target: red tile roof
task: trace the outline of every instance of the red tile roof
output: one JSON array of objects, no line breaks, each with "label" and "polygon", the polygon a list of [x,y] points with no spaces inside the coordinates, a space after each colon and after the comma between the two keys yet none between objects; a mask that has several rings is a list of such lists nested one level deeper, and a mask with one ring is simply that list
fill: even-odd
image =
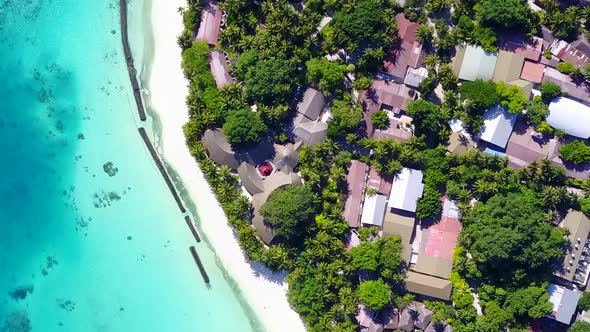
[{"label": "red tile roof", "polygon": [[201,21],[198,32],[196,38],[198,40],[202,40],[206,42],[210,45],[216,45],[218,40],[219,33],[222,17],[222,11],[217,5],[210,3],[203,10],[201,16]]},{"label": "red tile roof", "polygon": [[535,83],[541,83],[544,73],[545,65],[539,63],[533,62],[526,60],[524,63],[520,77],[522,79]]},{"label": "red tile roof", "polygon": [[360,222],[361,206],[365,184],[365,177],[368,167],[366,164],[357,160],[353,160],[348,168],[347,181],[349,191],[345,205],[343,216],[348,223],[350,227],[360,227]]},{"label": "red tile roof", "polygon": [[422,240],[425,245],[423,255],[436,258],[450,259],[452,260],[454,250],[461,228],[461,222],[456,218],[448,216],[443,216],[439,222],[431,226],[424,231],[424,236]]}]

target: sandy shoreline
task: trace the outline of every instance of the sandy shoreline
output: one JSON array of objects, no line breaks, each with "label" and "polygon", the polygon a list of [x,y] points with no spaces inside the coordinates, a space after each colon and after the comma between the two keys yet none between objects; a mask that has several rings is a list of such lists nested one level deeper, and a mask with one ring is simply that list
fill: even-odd
[{"label": "sandy shoreline", "polygon": [[180,67],[181,59],[180,50],[176,43],[176,38],[182,30],[182,21],[176,8],[186,6],[185,0],[152,0],[151,17],[154,47],[148,87],[149,91],[149,106],[152,112],[157,113],[161,131],[159,146],[165,160],[181,178],[184,185],[198,211],[201,229],[218,256],[224,268],[237,283],[243,296],[256,315],[263,328],[268,331],[305,331],[303,323],[295,311],[289,306],[286,296],[286,284],[282,282],[284,275],[258,274],[246,260],[229,225],[220,206],[216,200],[196,162],[186,147],[182,126],[188,119],[188,113],[185,103],[185,98],[188,93],[188,88]]}]

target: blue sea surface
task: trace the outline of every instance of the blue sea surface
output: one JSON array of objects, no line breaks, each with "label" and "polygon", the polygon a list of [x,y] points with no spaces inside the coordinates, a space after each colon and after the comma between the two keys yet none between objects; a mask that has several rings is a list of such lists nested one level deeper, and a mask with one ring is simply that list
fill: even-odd
[{"label": "blue sea surface", "polygon": [[[140,125],[129,81],[120,40],[118,0],[1,0],[0,5],[0,177],[0,331],[253,331],[256,324],[231,283],[219,267],[214,254],[203,242],[197,244],[184,223],[183,218],[136,129]],[[211,287],[206,287],[187,248],[191,245],[195,245],[211,279]],[[140,0],[132,0],[136,8]]]}]

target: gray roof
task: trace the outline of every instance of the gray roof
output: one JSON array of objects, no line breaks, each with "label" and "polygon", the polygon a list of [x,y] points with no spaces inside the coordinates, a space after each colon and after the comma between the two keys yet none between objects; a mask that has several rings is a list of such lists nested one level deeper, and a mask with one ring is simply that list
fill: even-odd
[{"label": "gray roof", "polygon": [[548,287],[547,292],[550,296],[550,301],[553,305],[553,310],[551,316],[556,320],[562,323],[569,325],[571,322],[572,318],[575,313],[578,302],[582,292],[576,292],[560,286],[551,283]]},{"label": "gray roof", "polygon": [[564,258],[562,263],[554,273],[554,275],[569,281],[574,281],[575,276],[586,241],[590,233],[590,219],[583,213],[579,211],[569,210],[563,222],[563,227],[567,229],[569,233],[568,238],[568,243],[566,249],[566,255]]},{"label": "gray roof", "polygon": [[479,139],[483,140],[504,149],[506,146],[512,132],[516,121],[517,115],[508,113],[501,105],[497,105],[484,112],[484,125],[481,130],[481,132],[477,135]]},{"label": "gray roof", "polygon": [[261,193],[264,191],[264,184],[263,179],[259,173],[255,166],[245,162],[242,162],[238,169],[238,174],[240,178],[241,183],[248,192],[253,195]]},{"label": "gray roof", "polygon": [[231,146],[227,140],[221,129],[209,129],[203,134],[202,141],[208,151],[209,157],[215,162],[220,165],[225,165],[232,169],[236,169],[239,167],[240,163],[236,155]]},{"label": "gray roof", "polygon": [[468,45],[466,46],[460,70],[458,75],[459,79],[471,81],[479,79],[486,80],[490,80],[492,79],[497,59],[497,54],[486,52],[479,46]]},{"label": "gray roof", "polygon": [[297,111],[309,119],[315,121],[319,116],[324,107],[325,103],[323,95],[319,91],[312,88],[308,88],[305,92],[302,100],[297,106]]},{"label": "gray roof", "polygon": [[289,173],[295,168],[298,163],[299,159],[299,151],[301,146],[303,142],[296,142],[295,144],[291,144],[281,145],[275,144],[275,156],[273,160],[274,166],[279,170],[285,173]]},{"label": "gray roof", "polygon": [[326,138],[328,125],[322,122],[305,122],[294,128],[293,133],[295,141],[301,141],[312,146],[320,143]]}]

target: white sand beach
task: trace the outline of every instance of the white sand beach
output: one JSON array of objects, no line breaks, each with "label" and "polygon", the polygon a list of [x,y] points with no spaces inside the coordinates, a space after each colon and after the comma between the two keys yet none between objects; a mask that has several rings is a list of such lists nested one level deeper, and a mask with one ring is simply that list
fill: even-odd
[{"label": "white sand beach", "polygon": [[246,260],[220,206],[216,200],[196,162],[186,147],[182,129],[183,124],[188,120],[188,112],[185,103],[185,98],[188,93],[187,83],[181,69],[181,53],[175,41],[182,30],[182,20],[176,9],[187,6],[185,0],[153,0],[151,17],[153,29],[154,51],[149,82],[149,108],[156,112],[161,123],[161,138],[159,146],[165,160],[178,173],[198,210],[201,226],[205,236],[212,245],[224,268],[237,283],[244,297],[266,331],[305,331],[304,325],[296,312],[289,306],[286,296],[287,285],[283,281],[285,275],[271,274],[256,266],[256,270]]}]

